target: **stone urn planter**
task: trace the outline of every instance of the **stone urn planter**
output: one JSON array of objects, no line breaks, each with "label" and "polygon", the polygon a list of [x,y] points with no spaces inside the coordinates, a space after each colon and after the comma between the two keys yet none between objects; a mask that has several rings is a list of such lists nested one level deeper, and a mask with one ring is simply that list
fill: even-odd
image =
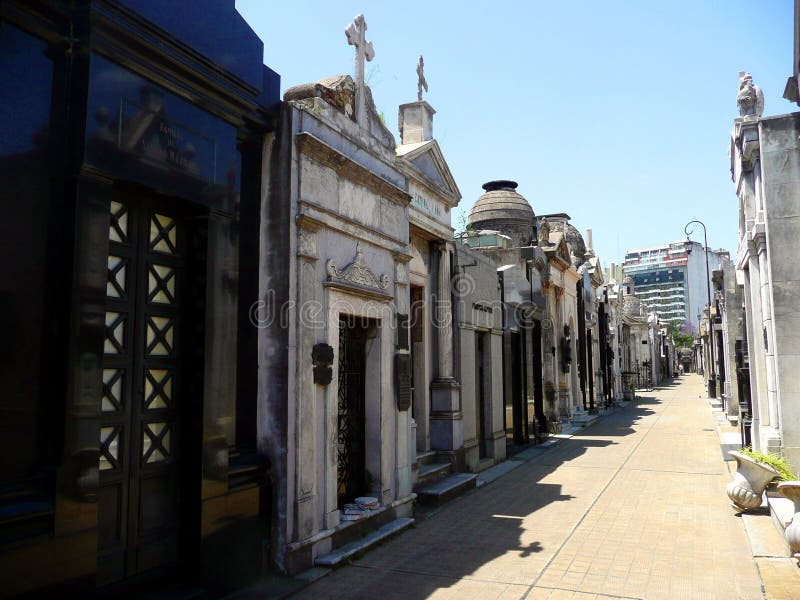
[{"label": "stone urn planter", "polygon": [[771,481],[779,476],[778,471],[766,464],[757,461],[742,453],[735,451],[728,452],[737,461],[737,471],[734,475],[733,479],[726,487],[726,493],[735,506],[743,510],[757,509],[762,503],[762,495],[766,487]]},{"label": "stone urn planter", "polygon": [[622,379],[623,395],[624,401],[635,401],[635,390],[637,378],[637,372],[624,371],[622,374]]},{"label": "stone urn planter", "polygon": [[777,487],[779,492],[794,503],[794,515],[791,522],[784,531],[784,535],[794,558],[800,559],[800,481],[784,481],[779,483]]}]

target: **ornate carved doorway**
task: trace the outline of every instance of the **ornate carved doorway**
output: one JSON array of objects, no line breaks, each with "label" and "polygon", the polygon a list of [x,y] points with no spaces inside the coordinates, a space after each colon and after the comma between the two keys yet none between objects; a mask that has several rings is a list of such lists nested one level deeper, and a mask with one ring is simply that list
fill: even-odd
[{"label": "ornate carved doorway", "polygon": [[181,402],[186,400],[187,382],[182,378],[181,365],[184,358],[181,348],[182,328],[189,327],[183,308],[185,297],[187,221],[173,206],[151,197],[116,194],[110,208],[109,245],[101,410],[98,511],[98,584],[103,585],[174,563],[178,560],[180,491],[179,452],[183,424],[180,417]]},{"label": "ornate carved doorway", "polygon": [[339,322],[339,348],[337,457],[338,501],[339,508],[366,492],[366,418],[365,395],[366,346],[369,329],[369,319],[350,316],[341,316]]}]

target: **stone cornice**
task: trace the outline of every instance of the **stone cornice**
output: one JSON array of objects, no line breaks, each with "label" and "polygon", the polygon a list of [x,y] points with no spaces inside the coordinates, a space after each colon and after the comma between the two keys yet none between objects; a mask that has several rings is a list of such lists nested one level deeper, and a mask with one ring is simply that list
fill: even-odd
[{"label": "stone cornice", "polygon": [[555,266],[558,270],[562,272],[567,270],[571,265],[556,254],[555,252],[551,253],[547,251],[549,261],[551,265]]},{"label": "stone cornice", "polygon": [[300,213],[296,218],[296,222],[299,227],[306,230],[311,231],[317,231],[320,229],[325,227],[325,223],[310,216],[306,214]]},{"label": "stone cornice", "polygon": [[393,294],[384,293],[376,289],[366,287],[354,284],[350,284],[339,281],[326,281],[322,284],[324,288],[338,291],[365,298],[387,302],[393,299]]},{"label": "stone cornice", "polygon": [[[307,200],[299,200],[298,205],[299,215],[295,218],[305,224],[314,222],[322,227],[341,232],[356,239],[393,250],[401,248],[407,248],[409,242],[394,237],[369,227],[359,222],[344,216],[325,207]],[[391,243],[390,247],[387,242]]]},{"label": "stone cornice", "polygon": [[387,180],[380,177],[346,155],[309,133],[297,133],[296,143],[300,152],[327,166],[335,171],[338,175],[363,186],[380,196],[402,206],[407,206],[411,200],[411,195]]},{"label": "stone cornice", "polygon": [[413,259],[413,255],[406,252],[398,251],[393,251],[392,255],[396,263],[404,264],[408,263]]}]

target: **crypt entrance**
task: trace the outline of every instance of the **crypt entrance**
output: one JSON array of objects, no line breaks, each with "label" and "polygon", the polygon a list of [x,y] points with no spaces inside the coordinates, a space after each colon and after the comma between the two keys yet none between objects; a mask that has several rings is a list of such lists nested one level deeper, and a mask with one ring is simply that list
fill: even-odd
[{"label": "crypt entrance", "polygon": [[369,334],[374,325],[369,319],[342,314],[339,319],[339,371],[337,426],[337,496],[339,508],[367,492],[368,484],[366,473],[366,348]]},{"label": "crypt entrance", "polygon": [[186,464],[199,464],[199,444],[192,438],[202,411],[203,371],[203,334],[205,286],[205,221],[192,216],[183,204],[143,191],[114,189],[109,212],[105,329],[102,365],[102,388],[99,449],[98,528],[98,585],[108,584],[179,563],[188,519],[199,513],[191,508],[200,479],[189,474]]}]

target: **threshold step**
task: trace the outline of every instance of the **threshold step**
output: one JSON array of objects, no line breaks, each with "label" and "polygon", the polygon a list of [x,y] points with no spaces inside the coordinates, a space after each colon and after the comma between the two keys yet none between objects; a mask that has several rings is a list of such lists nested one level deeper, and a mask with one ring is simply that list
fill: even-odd
[{"label": "threshold step", "polygon": [[403,517],[390,522],[360,539],[349,543],[327,554],[317,557],[315,561],[316,566],[334,567],[339,566],[342,562],[359,553],[365,551],[392,536],[400,532],[414,523],[416,519]]},{"label": "threshold step", "polygon": [[477,475],[468,473],[459,473],[449,475],[439,480],[424,486],[417,491],[417,497],[419,502],[425,504],[440,505],[465,492],[476,487]]},{"label": "threshold step", "polygon": [[416,455],[416,463],[420,465],[420,466],[425,465],[432,463],[435,459],[436,455],[436,451],[424,451],[426,452],[421,452]]},{"label": "threshold step", "polygon": [[574,427],[582,428],[587,427],[595,422],[599,419],[599,415],[595,414],[590,414],[584,413],[579,416],[573,416],[571,423]]},{"label": "threshold step", "polygon": [[442,477],[446,475],[450,472],[451,467],[451,463],[435,463],[422,465],[418,468],[418,482],[423,483],[426,481],[430,481],[438,477]]}]

